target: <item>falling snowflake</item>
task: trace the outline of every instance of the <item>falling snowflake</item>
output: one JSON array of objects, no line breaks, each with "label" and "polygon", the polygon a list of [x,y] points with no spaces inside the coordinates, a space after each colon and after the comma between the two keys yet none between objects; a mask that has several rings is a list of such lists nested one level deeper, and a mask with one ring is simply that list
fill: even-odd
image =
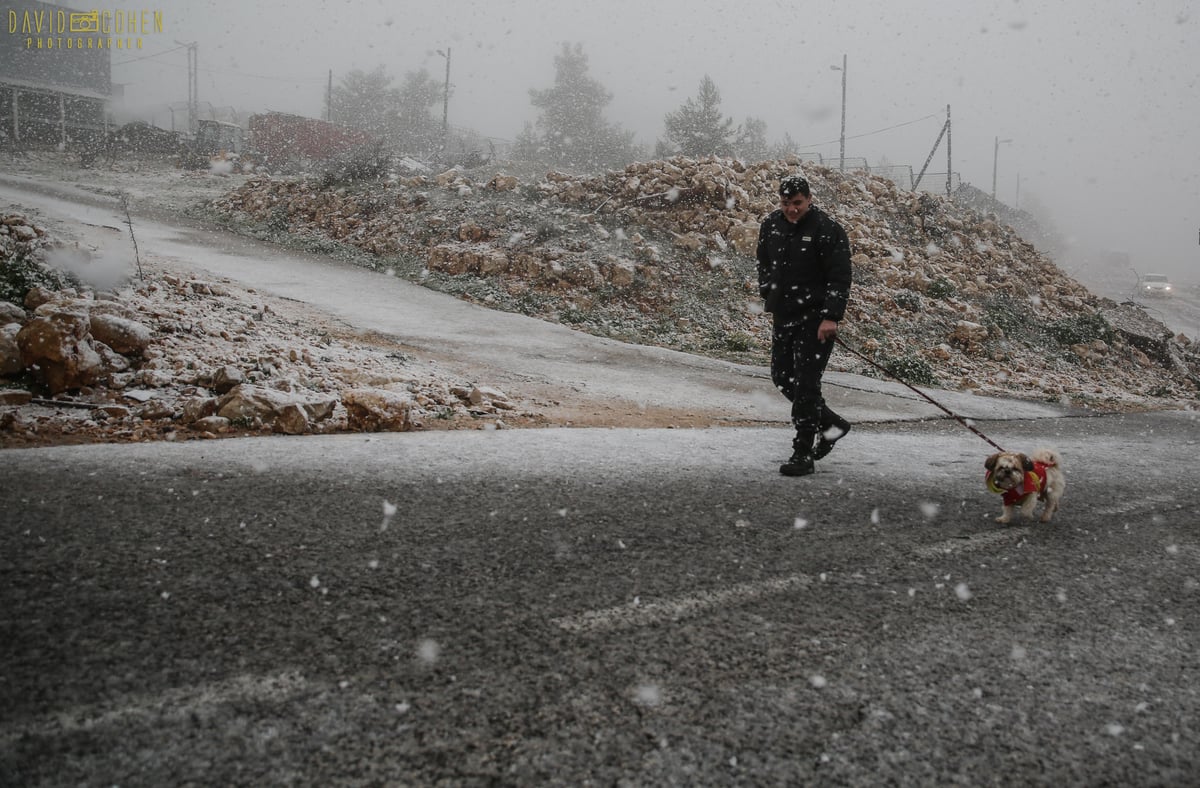
[{"label": "falling snowflake", "polygon": [[809,523],[806,519],[797,516],[794,520],[793,527],[798,530],[803,529],[807,527]]},{"label": "falling snowflake", "polygon": [[397,506],[385,500],[383,502],[383,520],[380,527],[381,532],[387,530],[391,520],[397,512]]},{"label": "falling snowflake", "polygon": [[880,513],[878,507],[872,510],[870,518],[871,523],[874,525],[879,525],[880,521]]},{"label": "falling snowflake", "polygon": [[317,575],[313,575],[310,580],[309,583],[310,586],[315,589],[320,587],[321,583]]},{"label": "falling snowflake", "polygon": [[933,520],[938,514],[940,510],[940,504],[933,502],[922,502],[920,505],[920,509],[922,513],[927,520]]},{"label": "falling snowflake", "polygon": [[810,685],[815,688],[820,689],[827,686],[827,681],[822,675],[812,675],[809,680]]},{"label": "falling snowflake", "polygon": [[658,685],[651,683],[645,683],[635,687],[634,700],[637,704],[645,706],[655,707],[660,705],[662,701],[661,691]]},{"label": "falling snowflake", "polygon": [[960,583],[955,588],[956,595],[960,601],[966,602],[972,598],[972,593],[966,583]]},{"label": "falling snowflake", "polygon": [[1105,732],[1109,735],[1114,737],[1122,735],[1126,729],[1122,725],[1115,723],[1110,723],[1105,726]]},{"label": "falling snowflake", "polygon": [[418,643],[416,654],[419,661],[428,665],[432,665],[438,660],[441,649],[440,645],[433,639],[424,639]]}]

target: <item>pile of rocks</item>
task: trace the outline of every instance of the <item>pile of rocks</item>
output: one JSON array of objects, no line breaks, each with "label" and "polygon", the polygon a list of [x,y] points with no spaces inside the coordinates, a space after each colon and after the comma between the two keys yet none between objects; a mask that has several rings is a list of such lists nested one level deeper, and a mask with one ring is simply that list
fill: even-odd
[{"label": "pile of rocks", "polygon": [[[101,440],[142,440],[172,437],[275,432],[290,434],[417,429],[422,427],[497,426],[538,418],[496,388],[458,381],[383,344],[356,337],[338,337],[339,329],[298,314],[283,314],[253,291],[231,284],[152,272],[148,280],[115,292],[99,292],[32,287],[21,305],[0,300],[0,445]],[[51,233],[20,216],[6,216],[3,226],[30,229],[14,232],[29,249],[52,247]],[[0,262],[11,259],[13,247]]]},{"label": "pile of rocks", "polygon": [[[747,165],[730,159],[675,159],[632,164],[623,170],[590,177],[551,172],[531,185],[501,173],[476,181],[460,170],[355,188],[323,189],[313,182],[255,178],[211,204],[224,215],[302,236],[320,235],[364,250],[390,269],[396,261],[419,260],[422,281],[495,306],[560,321],[593,333],[752,363],[765,363],[769,327],[758,306],[753,256],[759,221],[774,208],[779,176],[803,169],[818,201],[847,227],[854,249],[855,289],[842,336],[886,369],[915,371],[919,382],[1011,396],[1074,402],[1100,409],[1194,405],[1200,385],[1200,347],[1134,308],[1098,298],[995,217],[942,196],[906,191],[886,179],[788,160]],[[832,368],[877,376],[878,369],[852,356],[835,354]]]}]

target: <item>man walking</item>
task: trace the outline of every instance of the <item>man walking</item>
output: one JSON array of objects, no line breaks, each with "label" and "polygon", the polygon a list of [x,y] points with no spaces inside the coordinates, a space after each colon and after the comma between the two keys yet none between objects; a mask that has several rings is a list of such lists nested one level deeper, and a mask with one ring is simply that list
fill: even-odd
[{"label": "man walking", "polygon": [[[814,460],[826,456],[852,425],[829,409],[822,396],[821,380],[849,299],[852,278],[849,239],[843,227],[828,214],[813,204],[810,186],[804,176],[792,175],[784,177],[779,184],[780,206],[761,223],[757,247],[757,267],[759,291],[765,303],[765,310],[773,315],[771,371],[774,384],[792,404],[791,418],[796,431],[791,458],[779,468],[782,475],[802,476],[814,473]],[[814,447],[818,430],[821,438]]]}]

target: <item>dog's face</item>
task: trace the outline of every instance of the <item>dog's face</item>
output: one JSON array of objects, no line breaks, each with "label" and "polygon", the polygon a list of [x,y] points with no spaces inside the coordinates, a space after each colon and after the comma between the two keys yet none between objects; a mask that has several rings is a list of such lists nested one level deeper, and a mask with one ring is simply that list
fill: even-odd
[{"label": "dog's face", "polygon": [[1026,473],[1033,470],[1034,465],[1031,459],[1023,453],[999,452],[988,457],[985,462],[985,468],[991,472],[991,482],[998,488],[1004,490],[1011,490],[1021,485]]}]

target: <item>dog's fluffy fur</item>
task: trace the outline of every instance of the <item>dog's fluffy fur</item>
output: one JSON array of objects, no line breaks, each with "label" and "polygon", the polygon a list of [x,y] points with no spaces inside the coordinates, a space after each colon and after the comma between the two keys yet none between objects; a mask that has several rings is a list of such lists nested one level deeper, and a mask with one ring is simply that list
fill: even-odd
[{"label": "dog's fluffy fur", "polygon": [[[1044,501],[1040,522],[1049,522],[1058,509],[1065,490],[1066,482],[1059,453],[1053,449],[1041,448],[1029,455],[1010,452],[998,452],[986,458],[985,467],[988,471],[989,489],[1009,495],[996,522],[1009,523],[1017,507],[1025,518],[1032,517],[1038,501]],[[1032,472],[1037,462],[1045,464],[1045,483],[1040,491],[1033,491],[1020,495],[1018,504],[1010,503],[1015,494],[1009,492],[1022,487],[1027,473]]]}]

